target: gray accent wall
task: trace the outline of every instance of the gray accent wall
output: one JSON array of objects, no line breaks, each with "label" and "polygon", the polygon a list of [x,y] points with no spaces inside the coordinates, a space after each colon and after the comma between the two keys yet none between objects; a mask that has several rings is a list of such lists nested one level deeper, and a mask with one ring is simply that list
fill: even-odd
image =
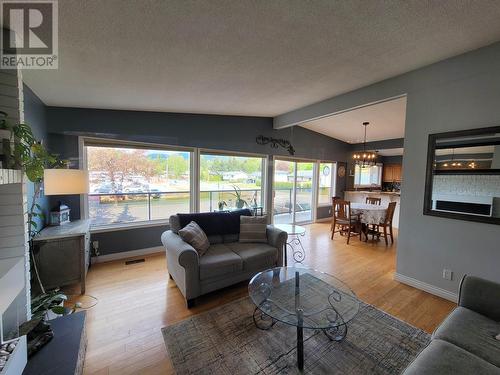
[{"label": "gray accent wall", "polygon": [[[51,151],[70,161],[75,168],[79,165],[78,136],[86,136],[180,146],[196,147],[221,150],[257,153],[279,156],[290,156],[285,149],[256,144],[255,139],[260,134],[277,138],[283,138],[291,141],[296,151],[295,157],[322,160],[345,161],[350,152],[351,145],[300,127],[281,130],[273,130],[272,118],[147,112],[75,108],[47,107]],[[99,240],[99,252],[103,255],[145,248],[160,246],[160,235],[167,227],[157,226],[141,228],[127,229],[108,232],[94,233],[91,240]],[[80,217],[80,201],[78,196],[65,196],[64,200],[72,209],[71,214],[73,220]],[[51,203],[55,203],[59,197],[51,197]],[[319,210],[318,217],[326,214]]]},{"label": "gray accent wall", "polygon": [[[295,157],[330,160],[344,160],[350,148],[349,144],[300,127],[274,131],[271,118],[170,113],[74,108],[48,107],[49,127],[49,132],[55,134],[73,136],[81,135],[171,145],[184,146],[285,156],[289,156],[288,152],[282,148],[273,148],[269,145],[262,146],[255,143],[255,138],[260,134],[289,140],[294,146],[296,152]],[[65,150],[73,155],[73,150]]]},{"label": "gray accent wall", "polygon": [[[428,136],[435,133],[500,125],[500,42],[491,45],[372,85],[292,112],[275,118],[275,126],[286,126],[306,119],[329,114],[342,110],[400,95],[407,95],[407,106],[404,149],[401,207],[397,262],[397,274],[438,291],[457,293],[460,278],[465,274],[475,275],[499,282],[500,248],[498,244],[500,237],[500,225],[477,223],[423,215],[423,209]],[[452,269],[454,278],[450,281],[442,278],[443,268]]]},{"label": "gray accent wall", "polygon": [[[46,106],[28,86],[23,85],[24,103],[24,109],[25,123],[30,126],[36,138],[41,141],[45,147],[49,147],[48,142],[46,110]],[[34,220],[37,224],[37,230],[40,230],[44,227],[47,220],[50,209],[50,202],[49,197],[45,196],[42,191],[37,202],[41,207],[46,219],[34,218]],[[34,184],[28,181],[26,185],[27,189],[28,208],[32,205],[34,190]]]},{"label": "gray accent wall", "polygon": [[402,164],[403,162],[403,156],[399,155],[394,155],[396,156],[384,156],[380,158],[380,161],[384,164]]}]

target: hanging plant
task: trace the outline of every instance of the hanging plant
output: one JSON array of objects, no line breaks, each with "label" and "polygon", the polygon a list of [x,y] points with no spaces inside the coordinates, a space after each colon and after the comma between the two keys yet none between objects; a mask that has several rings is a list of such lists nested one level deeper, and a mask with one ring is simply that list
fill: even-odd
[{"label": "hanging plant", "polygon": [[6,112],[0,112],[3,117],[0,126],[4,129],[9,129],[11,133],[11,142],[14,146],[12,167],[23,170],[28,180],[34,184],[34,190],[31,203],[27,211],[27,221],[30,255],[37,280],[43,293],[45,290],[40,280],[35,260],[33,254],[33,249],[32,238],[43,228],[38,228],[38,224],[36,218],[43,220],[44,216],[42,208],[37,202],[41,193],[41,189],[44,173],[44,169],[62,167],[66,166],[67,161],[58,159],[56,155],[50,153],[46,150],[41,141],[37,140],[32,131],[30,126],[23,123],[13,125],[8,121]]}]

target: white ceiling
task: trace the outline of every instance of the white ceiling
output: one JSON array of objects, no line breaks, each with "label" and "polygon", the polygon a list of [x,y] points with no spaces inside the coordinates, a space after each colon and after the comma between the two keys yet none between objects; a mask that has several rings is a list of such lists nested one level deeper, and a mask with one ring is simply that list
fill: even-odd
[{"label": "white ceiling", "polygon": [[306,1],[300,0],[279,1],[223,0],[200,1],[130,0],[59,0],[59,69],[54,71],[28,71],[24,73],[26,82],[47,105],[141,110],[274,116],[500,40],[500,1],[484,0],[397,1],[393,0]]},{"label": "white ceiling", "polygon": [[364,128],[362,123],[366,121],[371,122],[367,129],[367,142],[400,138],[404,138],[406,107],[406,97],[399,98],[343,112],[302,124],[300,126],[349,143],[362,143],[364,136]]}]

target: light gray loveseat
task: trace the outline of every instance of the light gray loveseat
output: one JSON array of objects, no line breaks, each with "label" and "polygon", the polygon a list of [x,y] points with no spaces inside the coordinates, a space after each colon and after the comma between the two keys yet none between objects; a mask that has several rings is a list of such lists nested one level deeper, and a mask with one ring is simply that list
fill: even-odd
[{"label": "light gray loveseat", "polygon": [[438,374],[442,375],[471,374],[477,375],[482,374],[492,374],[500,375],[500,341],[494,337],[500,334],[500,284],[472,276],[465,276],[462,280],[460,288],[458,306],[433,333],[431,342],[410,365],[405,371],[404,375],[423,375]]},{"label": "light gray loveseat", "polygon": [[[250,216],[251,212],[247,210],[237,210],[239,211],[187,214],[178,214],[170,217],[170,229],[162,234],[161,239],[166,249],[167,266],[170,277],[174,279],[179,289],[186,299],[188,308],[194,306],[194,298],[208,293],[251,278],[257,273],[266,269],[283,265],[283,251],[287,238],[287,233],[271,226],[267,226],[267,243],[238,243],[239,235],[240,215]],[[178,235],[178,231],[191,221],[195,221],[204,230],[210,242],[210,246],[204,255],[200,257],[195,249]]]}]

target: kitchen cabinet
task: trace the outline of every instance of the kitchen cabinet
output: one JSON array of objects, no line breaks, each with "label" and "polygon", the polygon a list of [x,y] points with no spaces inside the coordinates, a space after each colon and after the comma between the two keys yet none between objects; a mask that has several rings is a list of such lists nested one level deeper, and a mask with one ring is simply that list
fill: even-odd
[{"label": "kitchen cabinet", "polygon": [[402,165],[400,164],[384,164],[383,171],[383,182],[401,182],[402,180]]}]

